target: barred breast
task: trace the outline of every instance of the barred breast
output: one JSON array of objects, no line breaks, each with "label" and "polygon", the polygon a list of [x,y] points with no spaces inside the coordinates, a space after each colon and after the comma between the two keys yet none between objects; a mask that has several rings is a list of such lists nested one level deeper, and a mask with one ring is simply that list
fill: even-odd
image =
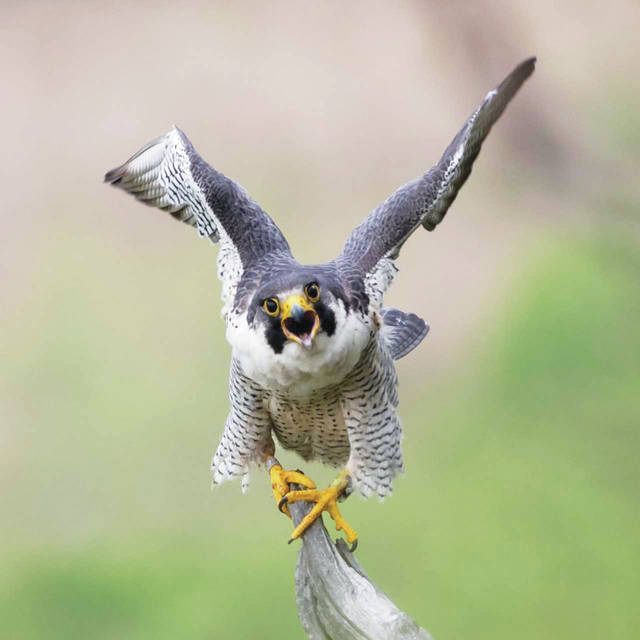
[{"label": "barred breast", "polygon": [[341,402],[341,395],[338,385],[310,393],[308,396],[290,395],[285,392],[270,392],[266,402],[273,425],[273,430],[280,444],[286,449],[294,450],[305,460],[317,459],[336,468],[346,465],[350,452],[350,445]]}]

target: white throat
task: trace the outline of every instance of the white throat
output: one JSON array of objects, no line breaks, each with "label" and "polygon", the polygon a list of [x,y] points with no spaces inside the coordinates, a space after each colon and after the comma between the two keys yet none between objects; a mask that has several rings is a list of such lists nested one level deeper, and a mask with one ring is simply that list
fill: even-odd
[{"label": "white throat", "polygon": [[316,336],[311,347],[307,348],[288,340],[280,354],[276,354],[268,343],[263,326],[253,329],[248,326],[245,315],[227,323],[227,338],[232,346],[233,357],[238,360],[244,374],[268,389],[287,392],[293,395],[306,395],[316,390],[341,382],[355,366],[373,334],[373,324],[368,317],[357,313],[347,314],[341,302],[332,306],[336,321],[336,329],[333,335],[329,336],[321,330]]}]

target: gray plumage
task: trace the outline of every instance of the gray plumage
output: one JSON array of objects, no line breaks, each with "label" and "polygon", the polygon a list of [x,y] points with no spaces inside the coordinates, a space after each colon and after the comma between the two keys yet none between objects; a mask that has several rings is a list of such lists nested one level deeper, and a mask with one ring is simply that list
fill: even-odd
[{"label": "gray plumage", "polygon": [[422,318],[413,313],[406,313],[391,307],[384,307],[379,311],[382,320],[381,337],[386,349],[395,361],[400,359],[416,348],[428,333],[429,327]]},{"label": "gray plumage", "polygon": [[401,428],[397,413],[397,378],[393,362],[413,350],[426,335],[429,326],[415,314],[383,307],[383,297],[397,270],[394,261],[407,238],[420,226],[432,230],[440,223],[470,172],[485,137],[526,78],[534,71],[535,58],[522,62],[495,90],[491,91],[444,152],[438,164],[421,177],[399,188],[351,233],[340,256],[325,265],[299,265],[278,227],[241,186],[212,168],[198,154],[186,136],[176,128],[148,144],[124,164],[106,174],[105,181],[197,228],[199,234],[220,243],[218,266],[228,337],[233,349],[230,378],[230,411],[212,466],[215,484],[241,475],[246,489],[251,463],[262,464],[275,450],[274,435],[283,447],[294,450],[306,460],[317,459],[336,467],[346,465],[356,488],[366,495],[389,496],[393,477],[402,469]]}]

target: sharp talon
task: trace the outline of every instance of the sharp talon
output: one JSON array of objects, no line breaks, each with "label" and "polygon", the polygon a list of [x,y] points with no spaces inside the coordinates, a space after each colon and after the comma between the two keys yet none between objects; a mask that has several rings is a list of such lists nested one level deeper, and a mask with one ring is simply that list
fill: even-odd
[{"label": "sharp talon", "polygon": [[[348,543],[355,541],[352,545],[351,552],[356,549],[357,541],[357,532],[342,518],[336,500],[349,488],[349,471],[342,472],[325,490],[317,490],[314,482],[310,479],[299,469],[295,471],[284,471],[274,458],[269,472],[273,494],[280,512],[290,517],[290,505],[302,501],[315,504],[294,530],[287,544],[302,536],[307,529],[326,511],[334,521],[337,531],[344,531]],[[291,490],[291,484],[303,486],[298,490]]]},{"label": "sharp talon", "polygon": [[352,553],[354,553],[357,548],[358,544],[358,540],[356,539],[351,546],[350,551]]},{"label": "sharp talon", "polygon": [[291,484],[299,484],[308,490],[315,489],[315,483],[301,472],[295,471],[286,471],[272,458],[273,463],[270,468],[269,473],[272,490],[279,511],[290,518],[289,508],[287,506],[287,500],[284,496],[292,496]]}]

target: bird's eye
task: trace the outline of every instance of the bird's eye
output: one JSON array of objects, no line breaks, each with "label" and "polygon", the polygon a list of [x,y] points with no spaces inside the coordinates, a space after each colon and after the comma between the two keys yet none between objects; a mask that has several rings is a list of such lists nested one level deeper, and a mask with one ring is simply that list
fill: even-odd
[{"label": "bird's eye", "polygon": [[275,298],[269,298],[263,301],[263,307],[266,313],[271,316],[277,316],[279,312],[279,301]]},{"label": "bird's eye", "polygon": [[307,285],[306,284],[305,291],[308,299],[312,302],[316,302],[319,298],[320,293],[318,284],[314,282]]}]

